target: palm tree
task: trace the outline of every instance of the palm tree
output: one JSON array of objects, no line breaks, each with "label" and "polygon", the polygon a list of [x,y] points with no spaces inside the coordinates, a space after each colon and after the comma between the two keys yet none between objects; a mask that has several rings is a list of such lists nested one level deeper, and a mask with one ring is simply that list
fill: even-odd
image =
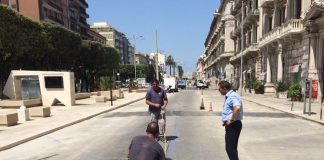
[{"label": "palm tree", "polygon": [[174,60],[172,65],[173,71],[173,76],[175,76],[175,72],[177,64]]},{"label": "palm tree", "polygon": [[166,62],[166,65],[170,67],[170,72],[169,72],[171,76],[171,67],[173,66],[174,62],[174,60],[172,56],[170,54],[167,58],[165,64]]}]

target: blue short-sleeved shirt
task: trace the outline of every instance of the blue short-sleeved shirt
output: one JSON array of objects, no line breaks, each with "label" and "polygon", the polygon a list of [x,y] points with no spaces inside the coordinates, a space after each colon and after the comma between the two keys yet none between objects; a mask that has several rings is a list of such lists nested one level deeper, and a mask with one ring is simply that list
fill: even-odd
[{"label": "blue short-sleeved shirt", "polygon": [[[167,99],[166,91],[163,88],[159,87],[160,88],[156,91],[152,88],[149,89],[146,94],[146,99],[154,103],[157,103],[163,105],[164,103],[164,99]],[[153,106],[149,106],[149,112],[158,112],[162,109],[161,108],[157,108]]]},{"label": "blue short-sleeved shirt", "polygon": [[240,97],[237,93],[232,90],[230,90],[225,96],[225,100],[223,108],[222,118],[222,122],[226,122],[227,120],[232,118],[233,111],[233,107],[236,106],[240,106],[240,109],[238,114],[237,117],[234,117],[234,121],[237,120],[242,120],[243,118],[243,105],[242,101]]}]

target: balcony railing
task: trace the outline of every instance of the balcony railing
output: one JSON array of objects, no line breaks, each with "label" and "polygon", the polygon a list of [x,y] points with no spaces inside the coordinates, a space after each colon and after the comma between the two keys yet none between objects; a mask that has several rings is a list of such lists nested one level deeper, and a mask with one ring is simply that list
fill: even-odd
[{"label": "balcony railing", "polygon": [[88,7],[88,3],[84,0],[78,0],[78,3],[79,1],[82,5],[86,6],[87,9]]},{"label": "balcony railing", "polygon": [[283,38],[287,36],[287,35],[299,33],[299,32],[303,31],[304,27],[302,21],[299,19],[292,19],[285,23],[281,26],[276,28],[265,34],[259,39],[259,47],[261,47],[277,39]]},{"label": "balcony railing", "polygon": [[244,56],[250,52],[254,52],[259,50],[258,45],[257,43],[250,43],[252,44],[248,44],[247,48],[243,51],[243,56]]},{"label": "balcony railing", "polygon": [[64,9],[60,6],[58,5],[60,4],[54,3],[54,2],[50,0],[46,0],[44,6],[46,6],[53,9],[57,10],[57,12],[62,12],[63,10]]}]

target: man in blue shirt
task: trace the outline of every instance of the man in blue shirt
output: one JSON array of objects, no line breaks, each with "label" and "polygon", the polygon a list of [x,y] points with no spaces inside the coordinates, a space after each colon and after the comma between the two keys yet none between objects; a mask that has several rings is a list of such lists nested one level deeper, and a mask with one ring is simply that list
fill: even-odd
[{"label": "man in blue shirt", "polygon": [[223,95],[225,95],[225,100],[223,108],[222,117],[222,122],[224,127],[225,125],[225,139],[226,151],[230,160],[238,160],[238,152],[237,147],[240,134],[242,128],[242,124],[241,121],[243,118],[243,106],[242,101],[239,95],[231,89],[231,84],[226,81],[222,81],[218,84],[219,88],[219,92]]}]

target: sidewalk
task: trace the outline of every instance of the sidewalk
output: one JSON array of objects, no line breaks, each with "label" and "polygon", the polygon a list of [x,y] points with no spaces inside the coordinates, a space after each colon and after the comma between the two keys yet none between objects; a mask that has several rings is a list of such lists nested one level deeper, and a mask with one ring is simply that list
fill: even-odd
[{"label": "sidewalk", "polygon": [[[324,114],[322,120],[320,118],[321,105],[320,102],[312,102],[311,105],[310,116],[309,113],[309,108],[308,99],[306,102],[306,110],[305,114],[303,113],[304,107],[304,102],[298,102],[294,101],[294,102],[290,101],[290,99],[280,99],[273,96],[268,96],[261,94],[260,94],[243,93],[242,99],[246,101],[254,102],[254,103],[274,109],[291,114],[298,117],[318,123],[323,124],[324,126]],[[324,110],[324,105],[323,108]]]},{"label": "sidewalk", "polygon": [[[304,102],[293,102],[289,100],[291,99],[280,99],[273,96],[268,96],[261,94],[253,94],[245,92],[243,92],[243,97],[242,95],[243,103],[246,101],[277,110],[290,114],[294,116],[315,122],[324,125],[324,112],[322,120],[320,118],[320,113],[321,107],[320,102],[315,102],[311,103],[311,109],[310,116],[308,113],[309,109],[309,105],[307,100],[306,106],[306,110],[305,114],[303,114],[304,104]],[[203,95],[204,99],[204,105],[207,111],[210,102],[212,102],[214,106],[217,105],[215,106],[223,105],[224,101],[225,100],[217,98],[217,95],[219,95],[219,92],[215,90],[209,89],[211,90],[206,90]],[[215,107],[215,111],[221,112],[223,108],[219,107]],[[201,94],[202,91],[199,91],[198,94]],[[246,104],[244,107],[248,107]],[[324,107],[323,105],[323,109],[324,111]],[[292,106],[293,103],[293,108]]]},{"label": "sidewalk", "polygon": [[96,103],[94,97],[88,98],[86,99],[76,100],[76,105],[71,107],[59,106],[51,106],[51,116],[46,118],[38,118],[32,117],[30,121],[27,121],[14,126],[9,127],[5,126],[0,126],[0,151],[5,150],[26,142],[45,135],[56,131],[69,126],[83,121],[92,118],[96,116],[116,109],[144,99],[145,95],[145,92],[135,93],[137,92],[127,93],[129,92],[124,92],[125,95],[123,99],[118,99],[113,102],[113,106],[111,106],[110,100],[105,103]]}]

